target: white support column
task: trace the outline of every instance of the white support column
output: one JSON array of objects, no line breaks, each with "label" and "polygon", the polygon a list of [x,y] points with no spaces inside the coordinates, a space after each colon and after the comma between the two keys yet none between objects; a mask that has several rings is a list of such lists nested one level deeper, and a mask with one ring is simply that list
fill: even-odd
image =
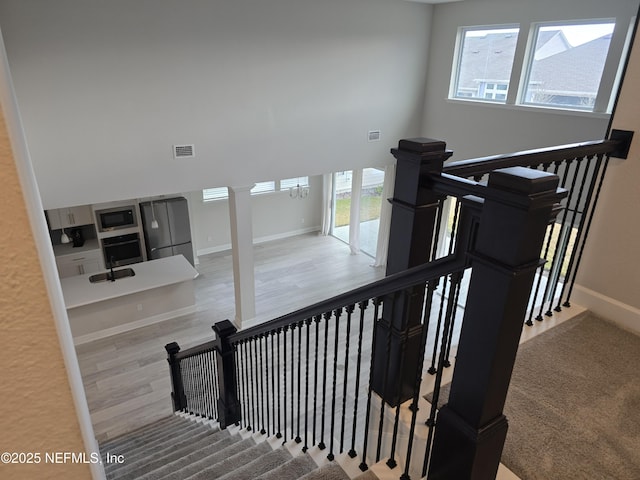
[{"label": "white support column", "polygon": [[235,299],[236,312],[234,321],[238,330],[242,329],[242,322],[255,317],[255,290],[253,244],[251,198],[250,190],[254,187],[252,186],[228,187],[231,237]]}]

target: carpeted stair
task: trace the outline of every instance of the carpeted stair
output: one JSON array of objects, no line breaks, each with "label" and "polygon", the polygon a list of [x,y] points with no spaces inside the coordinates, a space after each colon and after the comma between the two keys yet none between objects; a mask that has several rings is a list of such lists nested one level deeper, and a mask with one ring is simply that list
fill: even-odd
[{"label": "carpeted stair", "polygon": [[[335,461],[320,467],[310,455],[302,453],[293,456],[289,450],[277,442],[275,447],[263,438],[258,444],[253,437],[244,438],[240,435],[178,415],[174,415],[99,445],[108,480],[203,480],[207,479],[232,480],[285,480],[290,479],[319,480],[349,480],[349,476]],[[107,457],[112,459],[122,454],[124,463],[108,462]]]}]

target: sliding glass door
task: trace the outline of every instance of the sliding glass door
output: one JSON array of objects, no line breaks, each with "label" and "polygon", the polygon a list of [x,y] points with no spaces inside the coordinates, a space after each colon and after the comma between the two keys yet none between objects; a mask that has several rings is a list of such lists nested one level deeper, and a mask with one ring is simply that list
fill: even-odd
[{"label": "sliding glass door", "polygon": [[380,218],[383,186],[384,182],[384,170],[376,168],[364,168],[362,175],[362,180],[360,198],[360,209],[359,222],[360,233],[359,237],[360,243],[359,247],[361,251],[375,258],[380,222]]}]

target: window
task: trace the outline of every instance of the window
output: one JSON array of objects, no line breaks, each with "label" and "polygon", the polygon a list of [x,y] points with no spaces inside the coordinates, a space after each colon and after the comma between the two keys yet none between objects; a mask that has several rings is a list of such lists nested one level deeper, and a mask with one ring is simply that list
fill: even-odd
[{"label": "window", "polygon": [[[299,185],[306,188],[309,184],[309,180],[307,176],[302,177],[297,177],[276,181],[258,182],[251,190],[251,195],[280,191],[286,191]],[[228,191],[227,187],[217,187],[215,188],[203,189],[202,194],[203,201],[211,201],[224,199],[228,199]]]},{"label": "window", "polygon": [[297,177],[286,179],[281,180],[279,188],[282,191],[287,190],[290,188],[294,188],[298,186],[304,187],[308,186],[308,176],[302,177]]},{"label": "window", "polygon": [[256,183],[254,187],[252,188],[250,193],[253,195],[254,194],[266,193],[275,191],[275,181],[269,181],[267,182],[260,182]]},{"label": "window", "polygon": [[506,99],[513,65],[519,30],[514,25],[496,28],[464,28],[460,30],[459,39],[457,68],[455,70],[452,97],[457,98],[467,98],[487,100],[504,103]]},{"label": "window", "polygon": [[[619,69],[626,47],[621,41],[612,42],[616,25],[614,19],[564,21],[531,24],[528,46],[524,48],[524,38],[518,49],[519,28],[513,25],[495,26],[461,27],[459,31],[451,82],[449,98],[512,105],[524,105],[593,112],[610,112],[612,92],[616,89],[614,74],[603,75],[606,70]],[[626,46],[631,41],[628,33]]]},{"label": "window", "polygon": [[534,44],[531,50],[522,100],[526,104],[564,107],[593,111],[610,45],[615,23],[609,22],[572,24],[538,25],[534,27]]},{"label": "window", "polygon": [[210,201],[228,198],[228,191],[227,187],[217,187],[215,188],[203,189],[203,201]]}]

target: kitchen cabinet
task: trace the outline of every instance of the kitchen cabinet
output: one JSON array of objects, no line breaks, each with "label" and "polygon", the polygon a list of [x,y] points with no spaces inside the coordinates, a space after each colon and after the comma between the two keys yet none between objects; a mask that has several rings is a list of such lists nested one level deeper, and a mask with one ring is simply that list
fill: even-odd
[{"label": "kitchen cabinet", "polygon": [[65,278],[73,276],[99,272],[99,271],[103,270],[102,263],[102,254],[101,250],[88,250],[76,254],[57,256],[56,261],[60,278]]},{"label": "kitchen cabinet", "polygon": [[80,206],[49,210],[47,212],[49,220],[49,225],[51,230],[56,230],[84,225],[94,224],[94,218],[92,209],[90,205],[86,205]]}]

